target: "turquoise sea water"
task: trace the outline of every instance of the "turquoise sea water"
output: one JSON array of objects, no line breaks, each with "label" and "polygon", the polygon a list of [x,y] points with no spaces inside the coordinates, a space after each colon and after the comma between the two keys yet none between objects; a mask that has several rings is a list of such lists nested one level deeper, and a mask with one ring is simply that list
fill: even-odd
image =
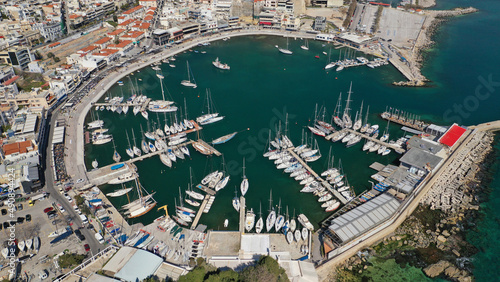
[{"label": "turquoise sea water", "polygon": [[[272,188],[274,204],[281,198],[282,207],[288,206],[290,214],[304,212],[315,224],[327,216],[312,196],[299,193],[300,185],[278,170],[272,162],[261,157],[269,129],[275,129],[278,120],[284,121],[284,112],[289,113],[289,130],[292,141],[300,144],[301,132],[313,115],[315,104],[325,105],[331,114],[340,91],[344,101],[351,81],[353,82],[353,114],[359,108],[361,101],[370,106],[370,121],[384,128],[386,124],[377,116],[389,105],[420,115],[425,119],[442,125],[455,121],[465,125],[500,119],[498,108],[500,100],[497,83],[484,84],[485,80],[500,81],[500,57],[491,52],[497,45],[500,4],[494,1],[439,1],[437,8],[452,8],[458,6],[474,6],[480,9],[479,13],[450,19],[437,29],[435,37],[436,45],[426,53],[427,60],[422,72],[432,81],[427,88],[394,88],[390,83],[404,79],[392,66],[385,66],[374,70],[363,67],[348,69],[339,73],[323,71],[327,59],[321,52],[329,52],[329,47],[322,47],[320,42],[310,42],[310,52],[300,50],[301,40],[290,40],[290,49],[295,52],[293,56],[280,55],[273,45],[285,45],[285,38],[264,36],[237,38],[194,49],[199,51],[206,50],[206,54],[190,52],[177,56],[176,67],[161,66],[171,98],[181,106],[186,97],[189,117],[194,118],[202,113],[205,89],[210,88],[217,110],[226,117],[223,121],[205,126],[200,137],[208,141],[234,131],[242,131],[231,141],[217,147],[224,154],[231,180],[226,188],[219,193],[209,214],[202,216],[201,223],[213,229],[223,229],[222,224],[226,217],[230,220],[230,229],[237,229],[238,215],[232,207],[230,201],[241,180],[242,158],[246,158],[246,173],[251,184],[247,197],[247,205],[257,211],[261,202],[265,217],[269,206],[269,193]],[[192,159],[178,162],[173,170],[166,167],[156,157],[137,163],[141,183],[150,191],[157,191],[155,199],[162,205],[167,204],[173,213],[174,199],[178,201],[179,187],[184,190],[189,182],[189,167],[194,171],[194,182],[198,183],[212,168],[221,168],[221,158],[207,158],[191,149]],[[484,204],[484,217],[478,224],[477,238],[485,238],[472,242],[481,252],[474,258],[475,276],[482,281],[489,281],[496,276],[493,265],[498,266],[498,245],[491,243],[499,240],[498,216],[493,208],[498,198],[500,171],[493,170],[495,181],[491,184],[492,194],[490,202]],[[385,163],[397,162],[399,155],[393,154],[383,157],[362,152],[359,145],[348,149],[339,144],[333,144],[317,137],[318,142],[325,157],[331,146],[336,162],[341,159],[348,179],[358,193],[370,187],[369,176],[375,172],[367,167],[374,161]],[[104,112],[98,112],[114,137],[119,152],[124,159],[127,145],[125,130],[131,135],[131,128],[135,131],[136,140],[140,141],[140,125],[147,129],[147,122],[139,115],[134,117],[130,110],[127,116]],[[130,76],[131,80],[143,79],[137,82],[143,93],[155,99],[161,99],[160,84],[150,67]],[[86,146],[87,166],[96,158],[101,166],[112,163],[112,144],[98,146]],[[198,85],[197,89],[184,88],[179,81],[187,78],[185,61],[189,61]],[[130,81],[125,79],[125,86],[110,89],[111,95],[130,95]],[[230,71],[218,71],[210,63],[216,57],[232,66]],[[138,219],[147,224],[162,213],[154,211]],[[391,139],[404,135],[397,125],[391,125]],[[311,166],[318,172],[325,168],[326,159],[322,158]],[[332,58],[336,60],[339,51],[332,48]],[[118,187],[102,187],[106,193]],[[117,205],[124,203],[125,199],[112,200]],[[156,121],[156,114],[150,114],[150,121]],[[164,125],[164,116],[160,114],[160,125]]]}]

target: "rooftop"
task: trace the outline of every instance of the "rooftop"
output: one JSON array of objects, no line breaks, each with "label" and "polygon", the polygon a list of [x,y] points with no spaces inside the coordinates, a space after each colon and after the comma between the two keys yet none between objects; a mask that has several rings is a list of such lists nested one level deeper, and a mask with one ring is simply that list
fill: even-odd
[{"label": "rooftop", "polygon": [[128,15],[134,13],[143,8],[143,6],[141,5],[139,5],[135,7],[128,10],[122,13],[125,15]]},{"label": "rooftop", "polygon": [[127,281],[141,281],[155,273],[157,269],[161,266],[163,259],[154,254],[147,251],[130,247],[122,247],[108,262],[103,269],[103,271],[114,273],[114,277],[120,279]]},{"label": "rooftop", "polygon": [[438,141],[442,144],[446,145],[450,147],[453,147],[454,145],[466,131],[466,129],[457,125],[458,124],[453,124],[448,130]]},{"label": "rooftop", "polygon": [[22,142],[18,142],[9,144],[2,145],[4,146],[2,148],[5,156],[16,153],[27,153],[29,148],[33,149],[33,145],[31,141],[20,141]]},{"label": "rooftop", "polygon": [[424,169],[429,164],[431,169],[434,169],[443,159],[431,153],[418,148],[412,148],[404,154],[400,159],[400,162],[404,163],[417,168]]},{"label": "rooftop", "polygon": [[408,148],[418,148],[431,153],[436,154],[441,150],[444,149],[442,145],[436,142],[426,139],[422,138],[418,136],[414,136],[408,140],[407,143]]},{"label": "rooftop", "polygon": [[348,241],[360,235],[390,217],[396,210],[400,206],[400,202],[394,198],[386,194],[381,194],[373,199],[351,210],[332,220],[332,223],[329,228],[333,233],[337,235],[342,242]]},{"label": "rooftop", "polygon": [[110,49],[117,48],[123,48],[132,43],[132,41],[130,40],[121,40],[119,44],[112,44],[108,45],[107,49],[108,48]]},{"label": "rooftop", "polygon": [[99,45],[101,45],[107,43],[107,42],[112,40],[112,38],[110,37],[105,37],[98,40],[99,41],[94,42],[94,44]]}]

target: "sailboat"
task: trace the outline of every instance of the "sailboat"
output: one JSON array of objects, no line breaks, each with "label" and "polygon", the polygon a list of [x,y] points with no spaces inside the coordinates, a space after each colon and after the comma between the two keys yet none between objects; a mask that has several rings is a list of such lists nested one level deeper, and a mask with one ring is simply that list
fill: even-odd
[{"label": "sailboat", "polygon": [[234,208],[238,213],[240,209],[240,202],[238,197],[237,196],[237,191],[235,188],[235,196],[232,200],[232,204]]},{"label": "sailboat", "polygon": [[134,156],[134,152],[131,146],[127,130],[126,133],[126,135],[129,147],[128,145],[128,148],[126,150],[127,156],[128,154],[130,158],[133,158]]},{"label": "sailboat", "polygon": [[142,125],[141,123],[140,127],[142,139],[141,140],[141,147],[142,151],[146,154],[149,153],[149,148],[148,144],[144,138],[144,134],[142,126]]},{"label": "sailboat", "polygon": [[[187,87],[197,88],[197,85],[195,81],[194,77],[190,68],[189,65],[188,60],[187,63],[187,70],[188,78],[187,80],[183,80],[182,79],[181,84]],[[191,78],[194,81],[192,82],[191,83]]]},{"label": "sailboat", "polygon": [[230,178],[229,174],[228,176],[227,174],[224,168],[225,168],[225,165],[224,156],[222,156],[223,160],[222,161],[223,166],[222,175],[227,175],[219,181],[214,187],[215,191],[218,191],[224,188],[227,184]]},{"label": "sailboat", "polygon": [[296,227],[295,215],[295,211],[294,209],[294,214],[291,220],[290,221],[289,228],[289,232],[292,233],[295,231]]},{"label": "sailboat", "polygon": [[245,174],[245,159],[243,159],[243,179],[240,185],[241,192],[244,197],[247,192],[249,187],[249,183],[247,178]]},{"label": "sailboat", "polygon": [[368,132],[367,131],[370,127],[371,126],[368,122],[369,109],[369,105],[367,108],[367,112],[366,112],[364,124],[360,130],[361,134],[362,133]]},{"label": "sailboat", "polygon": [[283,53],[284,54],[291,55],[294,53],[288,49],[288,36],[287,38],[287,45],[286,49],[282,48],[278,48],[279,52]]},{"label": "sailboat", "polygon": [[[201,194],[197,192],[193,191],[189,188],[186,190],[186,194],[195,199],[199,200],[203,200],[204,198],[205,197]],[[192,170],[190,166],[190,182],[189,187],[192,187]]]},{"label": "sailboat", "polygon": [[249,231],[253,229],[255,222],[255,215],[253,211],[253,209],[251,209],[247,211],[245,219],[245,228],[248,233]]},{"label": "sailboat", "polygon": [[137,146],[136,148],[135,135],[133,130],[132,128],[133,142],[134,146],[132,148],[135,155],[140,156],[142,155],[141,151]]},{"label": "sailboat", "polygon": [[384,133],[383,136],[379,139],[383,142],[387,141],[389,138],[389,132],[388,134],[390,120],[388,120],[388,122],[385,131],[384,129]]},{"label": "sailboat", "polygon": [[355,120],[355,122],[353,126],[353,130],[357,131],[358,130],[362,127],[362,115],[363,105],[363,101],[362,101],[359,113],[359,116],[358,114]]},{"label": "sailboat", "polygon": [[149,194],[140,183],[137,178],[135,180],[137,191],[139,198],[128,204],[124,206],[126,210],[125,213],[128,218],[135,218],[143,215],[147,213],[156,206],[157,202],[153,198],[154,193]]},{"label": "sailboat", "polygon": [[304,45],[301,46],[301,49],[305,50],[309,50],[308,40],[306,38],[304,41]]},{"label": "sailboat", "polygon": [[121,158],[121,157],[117,151],[116,148],[114,141],[113,139],[113,149],[114,147],[113,159],[115,162],[119,162]]},{"label": "sailboat", "polygon": [[260,202],[260,207],[259,216],[260,216],[255,226],[256,231],[257,233],[261,233],[262,230],[264,225],[263,222],[262,214],[261,209],[261,204]]},{"label": "sailboat", "polygon": [[279,231],[283,226],[285,222],[285,218],[284,216],[280,214],[281,206],[281,198],[279,201],[277,217],[275,223],[275,228],[276,232],[280,232]]},{"label": "sailboat", "polygon": [[[178,107],[171,105],[175,103],[171,101],[166,101],[165,98],[163,82],[164,76],[159,73],[156,74],[160,81],[161,88],[162,94],[162,100],[150,101],[148,105],[148,110],[152,112],[173,112],[177,111],[177,108]],[[144,118],[148,119],[146,116]]]},{"label": "sailboat", "polygon": [[343,124],[344,128],[351,128],[352,126],[352,122],[350,114],[350,108],[349,106],[351,101],[350,98],[352,93],[351,88],[352,90],[352,81],[350,87],[348,94],[348,97],[346,101],[346,108],[344,109],[344,113],[342,119]]},{"label": "sailboat", "polygon": [[235,132],[228,134],[218,138],[214,139],[211,143],[215,145],[222,144],[227,142],[233,138],[238,132]]},{"label": "sailboat", "polygon": [[334,117],[333,117],[335,125],[336,123],[338,127],[343,127],[343,122],[341,118],[340,119],[341,105],[341,99],[342,93],[340,93],[339,96],[335,109]]},{"label": "sailboat", "polygon": [[113,191],[115,192],[107,193],[106,196],[111,197],[118,197],[126,194],[132,190],[133,189],[132,187],[128,188],[124,188],[123,183],[122,185],[122,189],[117,190]]},{"label": "sailboat", "polygon": [[219,115],[219,113],[215,112],[211,112],[215,110],[213,104],[209,90],[208,89],[206,90],[207,94],[207,114],[205,114],[201,116],[196,118],[196,120],[199,124],[204,125],[216,122],[221,120],[225,117]]},{"label": "sailboat", "polygon": [[276,220],[276,213],[274,209],[272,207],[272,189],[270,192],[270,207],[269,212],[270,212],[266,220],[266,228],[267,232],[269,232],[275,224]]}]

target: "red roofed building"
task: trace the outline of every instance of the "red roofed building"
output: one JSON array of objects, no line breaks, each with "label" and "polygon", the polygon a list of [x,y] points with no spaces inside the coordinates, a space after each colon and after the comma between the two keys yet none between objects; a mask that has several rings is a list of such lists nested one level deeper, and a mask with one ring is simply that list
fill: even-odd
[{"label": "red roofed building", "polygon": [[466,129],[457,125],[458,124],[453,124],[447,131],[444,135],[439,138],[438,142],[451,148],[453,147],[460,138],[466,131]]},{"label": "red roofed building", "polygon": [[153,20],[153,16],[151,15],[147,15],[144,17],[144,21],[149,23],[150,22]]},{"label": "red roofed building", "polygon": [[140,22],[139,20],[139,22],[132,26],[131,25],[131,30],[134,31],[140,31],[147,32],[150,26],[150,23],[144,22]]},{"label": "red roofed building", "polygon": [[107,33],[108,36],[113,37],[118,36],[118,37],[126,33],[126,30],[124,29],[117,29],[115,30]]},{"label": "red roofed building", "polygon": [[89,45],[89,46],[83,48],[77,51],[78,54],[82,54],[83,55],[99,49],[99,48],[93,45]]},{"label": "red roofed building", "polygon": [[110,41],[114,38],[110,37],[104,37],[93,43],[92,45],[97,47],[101,49],[105,49],[108,44],[113,43]]},{"label": "red roofed building", "polygon": [[3,83],[3,85],[7,86],[13,83],[18,79],[21,77],[17,75],[13,77]]},{"label": "red roofed building", "polygon": [[157,5],[157,4],[156,0],[139,0],[139,4],[147,8],[154,7],[158,6]]},{"label": "red roofed building", "polygon": [[61,45],[61,43],[60,42],[56,42],[51,44],[47,47],[50,49],[52,49]]},{"label": "red roofed building", "polygon": [[97,57],[101,57],[107,61],[108,63],[114,60],[118,57],[118,50],[114,49],[103,49],[99,51],[92,54],[93,56]]},{"label": "red roofed building", "polygon": [[136,17],[138,17],[142,15],[142,14],[145,10],[143,6],[139,5],[124,12],[122,14],[129,19]]},{"label": "red roofed building", "polygon": [[118,24],[119,27],[122,28],[127,28],[131,25],[134,24],[135,20],[133,19],[128,19]]},{"label": "red roofed building", "polygon": [[14,143],[8,144],[6,144],[2,146],[2,150],[4,155],[4,157],[14,154],[22,154],[36,150],[36,146],[33,145],[32,141],[23,141]]},{"label": "red roofed building", "polygon": [[139,41],[144,38],[145,38],[145,33],[141,31],[130,31],[129,33],[120,37],[121,40],[131,40],[135,42]]},{"label": "red roofed building", "polygon": [[118,44],[109,44],[107,47],[107,49],[114,49],[119,51],[123,53],[125,53],[129,51],[133,48],[133,41],[131,40],[123,40]]}]

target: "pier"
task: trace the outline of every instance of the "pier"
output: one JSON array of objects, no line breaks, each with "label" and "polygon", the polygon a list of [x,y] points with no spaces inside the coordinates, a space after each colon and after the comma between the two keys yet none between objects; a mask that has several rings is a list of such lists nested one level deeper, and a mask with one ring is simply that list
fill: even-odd
[{"label": "pier", "polygon": [[244,197],[245,196],[240,196],[240,200],[239,219],[239,230],[240,234],[244,234],[245,232],[245,222],[246,213],[245,215],[246,205],[246,201]]},{"label": "pier", "polygon": [[133,173],[136,171],[136,167],[132,163],[122,162],[122,164],[126,164],[124,166],[118,169],[113,170],[110,168],[114,166],[120,164],[120,163],[116,163],[97,169],[87,172],[87,176],[91,184],[99,186],[107,183],[111,180],[128,173]]},{"label": "pier", "polygon": [[[161,153],[167,152],[166,151],[166,149],[162,149],[164,150],[158,150],[154,152],[149,153],[130,159],[124,162],[131,163],[133,163],[139,161],[141,161],[147,158],[152,157]],[[189,145],[194,141],[191,140],[189,140],[185,142],[178,145],[173,146],[169,146],[169,148],[176,148]]]},{"label": "pier", "polygon": [[398,124],[412,128],[416,130],[423,131],[429,125],[422,121],[415,119],[411,119],[404,117],[402,117],[398,114],[392,114],[389,112],[385,112],[381,114],[382,118]]},{"label": "pier", "polygon": [[195,229],[197,225],[199,220],[200,220],[201,216],[204,212],[206,206],[210,198],[210,195],[208,194],[206,194],[204,199],[200,206],[194,219],[192,223],[191,228],[193,230]]},{"label": "pier", "polygon": [[310,174],[314,176],[315,179],[319,182],[333,194],[342,204],[346,204],[348,202],[341,193],[340,193],[331,186],[327,181],[322,179],[313,169],[308,166],[306,162],[301,159],[299,155],[295,153],[294,149],[293,147],[287,149],[290,154],[299,161],[299,162]]},{"label": "pier", "polygon": [[221,156],[222,154],[217,150],[213,147],[201,139],[199,139],[196,141],[200,143],[204,146],[210,150],[212,154],[215,154],[217,156]]},{"label": "pier", "polygon": [[211,189],[208,187],[201,184],[196,185],[197,188],[203,191],[209,195],[214,196],[216,193],[216,191],[212,189]]}]

